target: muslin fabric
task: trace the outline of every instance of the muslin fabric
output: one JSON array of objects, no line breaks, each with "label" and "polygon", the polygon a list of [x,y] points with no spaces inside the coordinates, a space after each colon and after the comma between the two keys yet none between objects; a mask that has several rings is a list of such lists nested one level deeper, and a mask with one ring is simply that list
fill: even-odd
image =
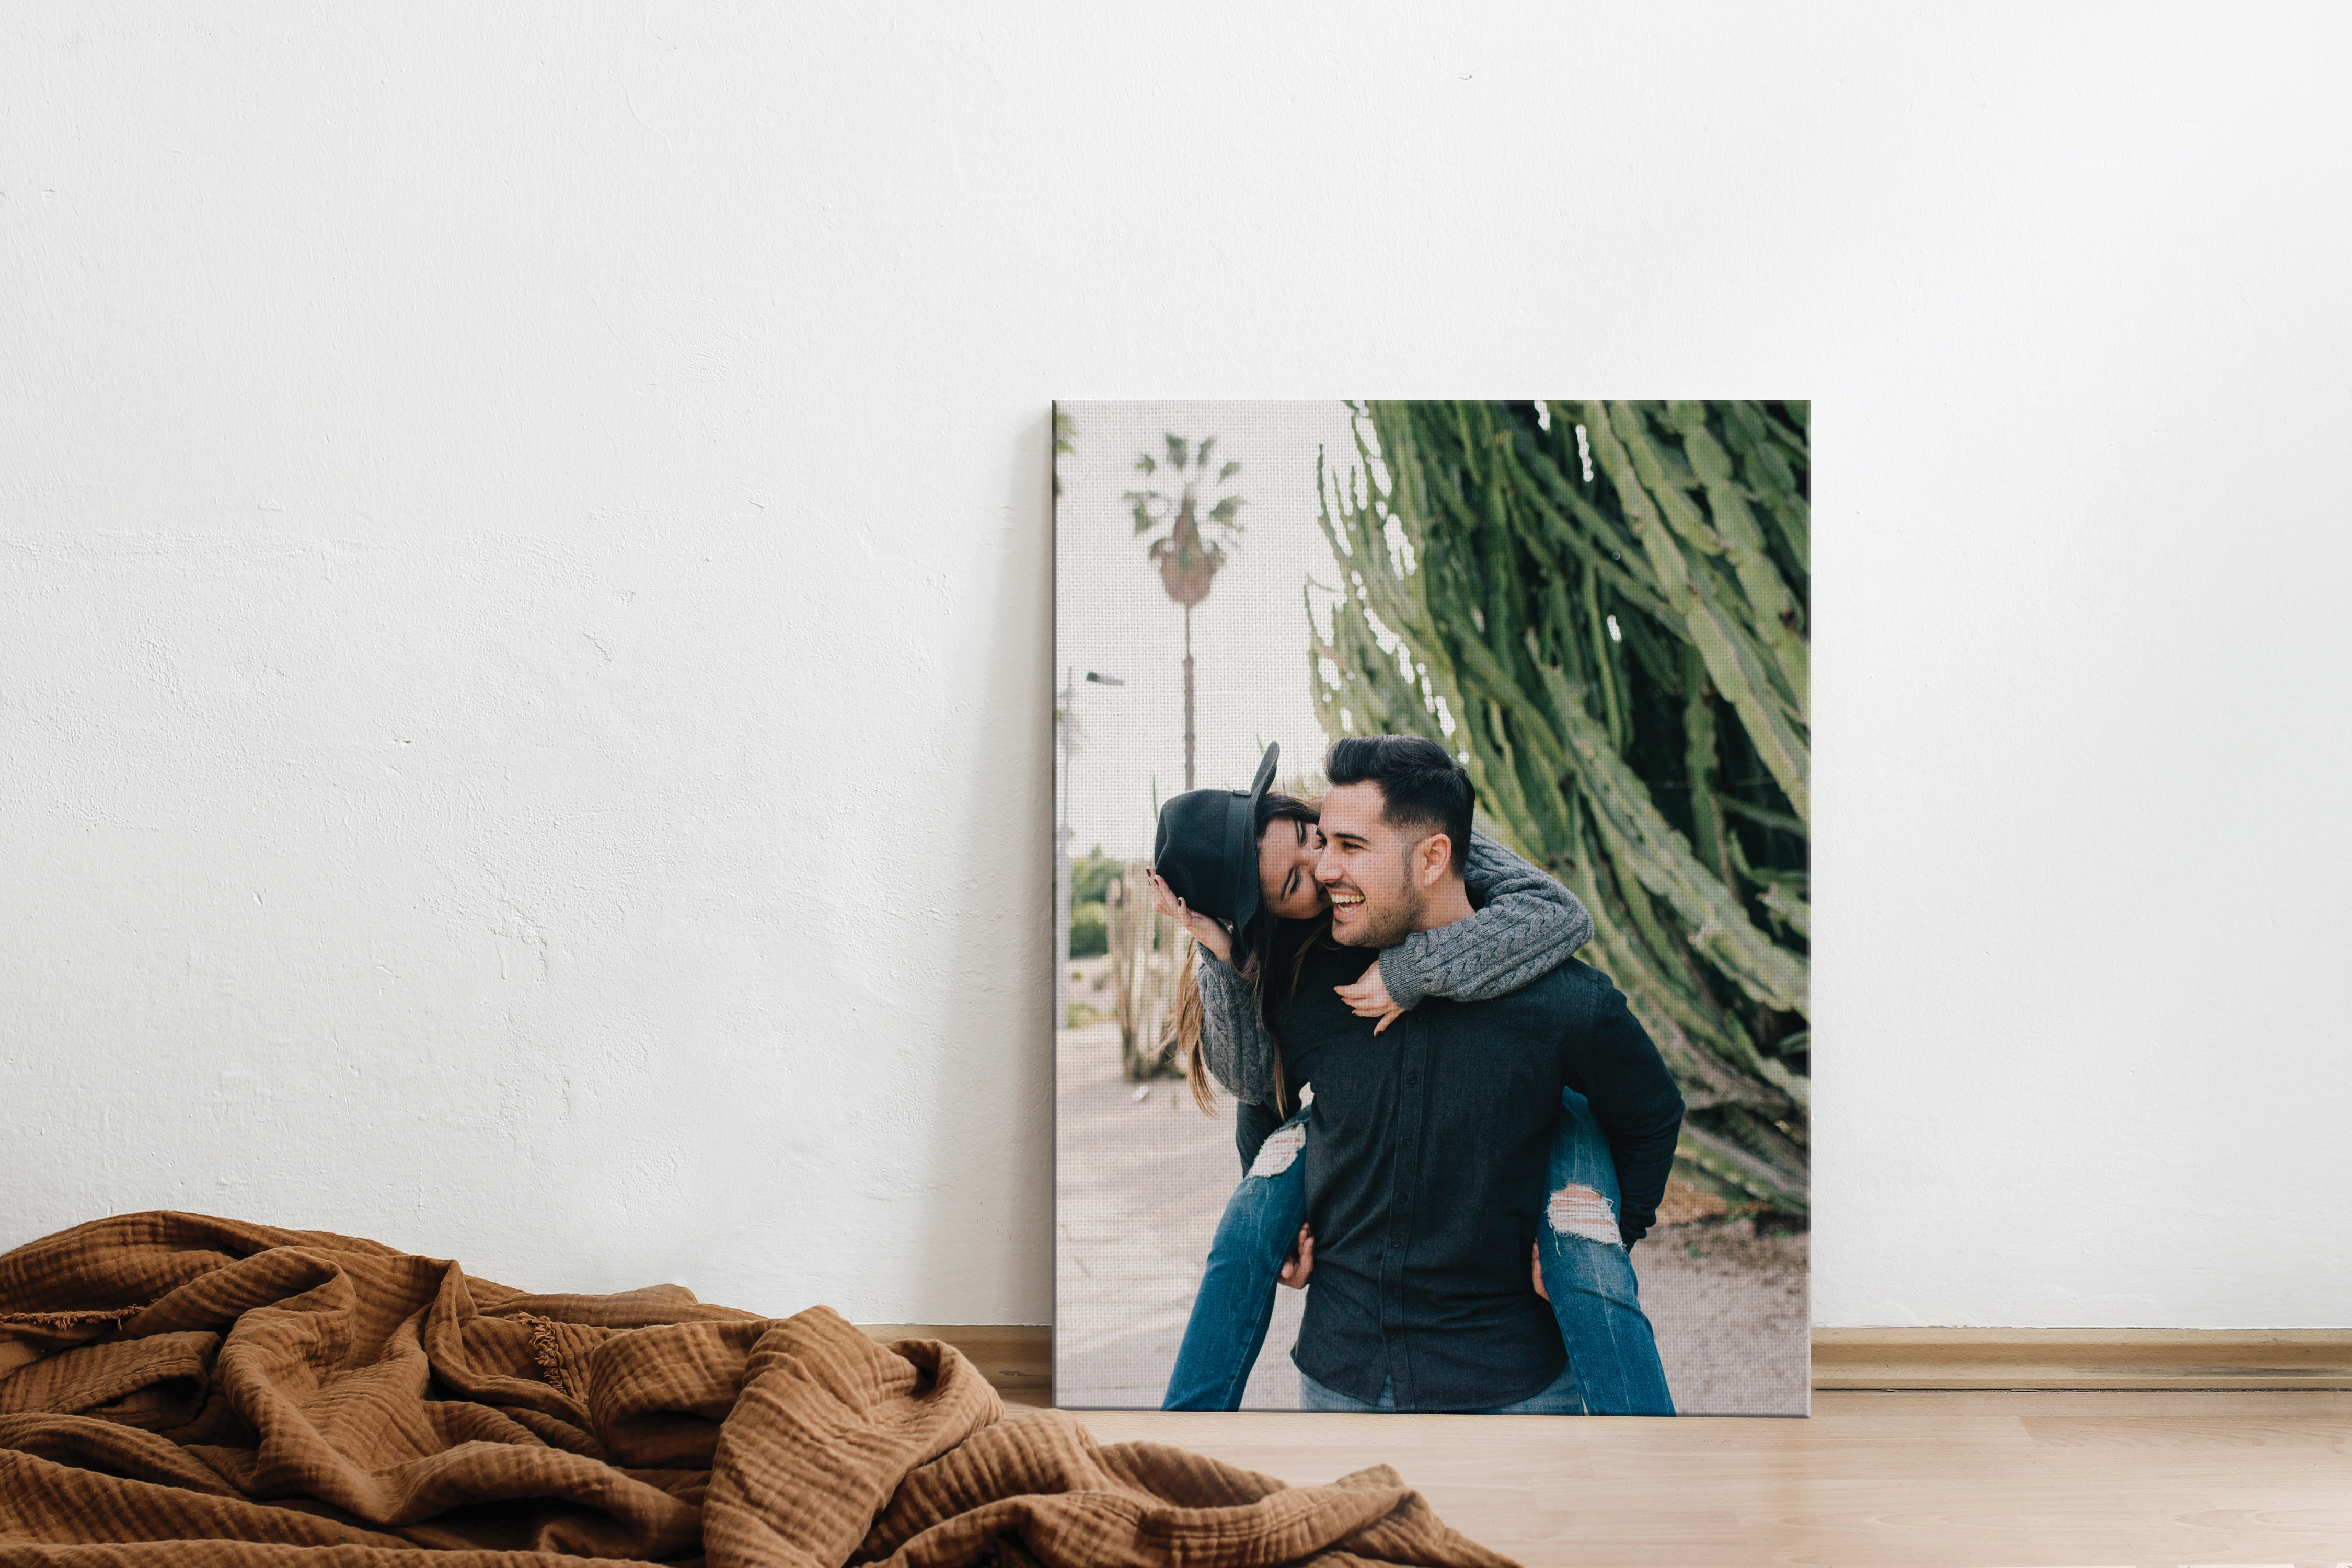
[{"label": "muslin fabric", "polygon": [[978,1563],[1077,1568],[1272,1568],[1293,1563],[1508,1568],[1504,1560],[1450,1530],[1385,1466],[1299,1488],[1157,1443],[1098,1446],[1069,1415],[1046,1410],[1009,1417],[997,1394],[953,1347],[926,1340],[881,1345],[824,1306],[777,1321],[700,1301],[676,1285],[609,1295],[531,1295],[366,1239],[160,1211],[98,1220],[0,1255],[0,1564],[509,1568],[658,1563],[730,1568],[953,1568]]}]

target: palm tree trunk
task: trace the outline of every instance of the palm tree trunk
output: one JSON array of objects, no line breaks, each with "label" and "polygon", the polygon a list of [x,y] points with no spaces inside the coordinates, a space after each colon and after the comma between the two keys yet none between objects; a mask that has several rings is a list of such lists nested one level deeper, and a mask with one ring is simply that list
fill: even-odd
[{"label": "palm tree trunk", "polygon": [[1190,626],[1191,605],[1184,605],[1184,787],[1188,792],[1194,788],[1195,731],[1194,726],[1194,662],[1191,646]]}]

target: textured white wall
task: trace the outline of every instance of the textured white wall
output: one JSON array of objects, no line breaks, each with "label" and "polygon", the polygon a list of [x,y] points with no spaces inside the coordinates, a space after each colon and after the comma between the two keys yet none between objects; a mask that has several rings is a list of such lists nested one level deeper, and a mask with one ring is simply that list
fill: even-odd
[{"label": "textured white wall", "polygon": [[1420,6],[1125,7],[99,5],[20,7],[0,36],[0,1246],[111,1211],[165,1205],[367,1234],[542,1289],[675,1280],[777,1312],[823,1299],[864,1320],[1041,1321],[1049,1311],[1047,400],[1060,396],[1654,394],[1811,395],[1818,414],[1820,1321],[2338,1325],[2352,1297],[2340,1131],[2351,1100],[2345,600],[2352,563],[2341,457],[2352,405],[2344,12],[2061,8]]}]

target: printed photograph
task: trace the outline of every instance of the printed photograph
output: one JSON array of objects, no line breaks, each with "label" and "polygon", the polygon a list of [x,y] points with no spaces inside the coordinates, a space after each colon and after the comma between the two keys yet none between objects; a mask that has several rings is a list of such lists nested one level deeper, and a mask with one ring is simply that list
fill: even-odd
[{"label": "printed photograph", "polygon": [[1809,1410],[1810,407],[1804,401],[1069,402],[1055,406],[1055,1402],[1069,1408],[1802,1415]]}]

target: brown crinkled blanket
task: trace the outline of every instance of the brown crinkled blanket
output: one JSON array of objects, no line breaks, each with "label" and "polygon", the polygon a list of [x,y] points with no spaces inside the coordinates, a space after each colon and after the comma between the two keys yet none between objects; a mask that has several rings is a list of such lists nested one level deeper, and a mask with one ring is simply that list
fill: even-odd
[{"label": "brown crinkled blanket", "polygon": [[602,1296],[530,1295],[368,1240],[160,1211],[92,1222],[0,1255],[0,1563],[131,1565],[317,1564],[345,1568],[527,1568],[620,1562],[802,1568],[886,1562],[892,1568],[1268,1568],[1295,1563],[1510,1568],[1446,1526],[1384,1466],[1320,1487],[1296,1487],[1158,1443],[1098,1446],[1069,1415],[1045,1410],[1013,1417],[968,1361],[936,1341],[880,1345],[823,1306],[778,1321],[701,1302],[676,1285]]}]

